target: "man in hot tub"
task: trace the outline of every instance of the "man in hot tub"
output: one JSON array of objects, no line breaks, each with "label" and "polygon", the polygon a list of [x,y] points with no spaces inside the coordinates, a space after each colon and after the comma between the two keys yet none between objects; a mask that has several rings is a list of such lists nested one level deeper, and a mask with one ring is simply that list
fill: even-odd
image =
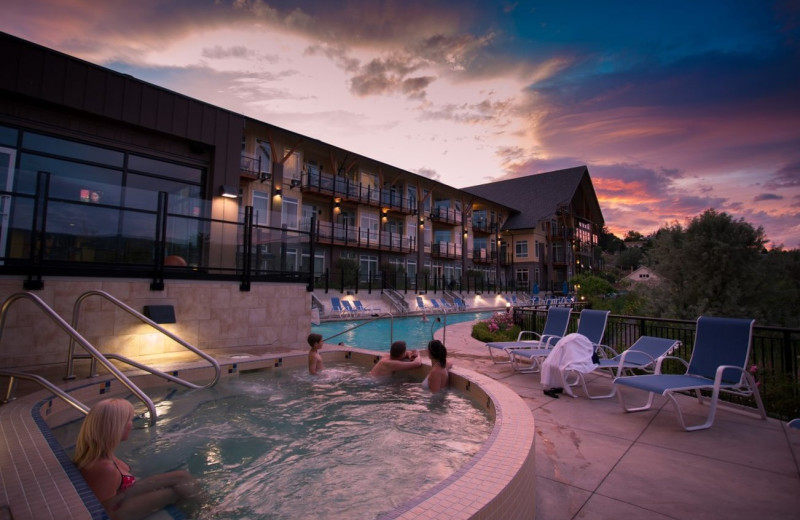
[{"label": "man in hot tub", "polygon": [[407,347],[405,341],[395,341],[390,347],[389,354],[382,357],[375,365],[369,373],[375,377],[392,376],[396,371],[408,370],[420,367],[422,363],[417,351],[407,351]]}]

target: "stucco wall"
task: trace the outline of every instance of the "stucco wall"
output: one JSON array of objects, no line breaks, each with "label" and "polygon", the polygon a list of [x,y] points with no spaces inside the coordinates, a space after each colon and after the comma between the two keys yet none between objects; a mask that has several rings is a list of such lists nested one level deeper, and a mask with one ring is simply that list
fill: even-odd
[{"label": "stucco wall", "polygon": [[[310,296],[304,284],[281,284],[253,283],[250,292],[240,292],[238,283],[166,280],[164,291],[150,291],[149,280],[122,280],[48,279],[43,290],[33,292],[66,321],[72,323],[73,307],[79,296],[90,290],[105,291],[139,312],[147,305],[174,305],[177,323],[163,326],[186,341],[202,349],[219,348],[241,349],[247,347],[306,348],[306,339],[310,329]],[[70,338],[30,300],[16,300],[7,310],[0,343],[0,366],[7,368],[24,368],[65,363]],[[81,305],[77,331],[102,352],[112,352],[134,357],[186,351],[181,346],[133,318],[126,312],[99,296],[89,296]],[[0,279],[0,297],[4,302],[11,294],[22,292],[22,280],[18,278]]]}]

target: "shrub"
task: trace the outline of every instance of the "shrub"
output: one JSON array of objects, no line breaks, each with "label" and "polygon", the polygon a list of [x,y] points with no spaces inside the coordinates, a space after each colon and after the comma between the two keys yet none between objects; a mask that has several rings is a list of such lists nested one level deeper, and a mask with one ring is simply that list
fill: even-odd
[{"label": "shrub", "polygon": [[486,320],[480,321],[473,326],[472,333],[472,337],[482,342],[505,341],[513,341],[517,339],[521,328],[513,323],[513,316],[509,313],[501,312],[495,314]]}]

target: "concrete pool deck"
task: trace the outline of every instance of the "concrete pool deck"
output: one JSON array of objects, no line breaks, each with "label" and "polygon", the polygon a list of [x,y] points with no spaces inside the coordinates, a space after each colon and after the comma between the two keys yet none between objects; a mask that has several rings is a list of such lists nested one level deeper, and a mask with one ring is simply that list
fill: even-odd
[{"label": "concrete pool deck", "polygon": [[[454,365],[470,369],[503,383],[520,395],[535,416],[536,494],[536,520],[553,520],[630,518],[660,520],[725,520],[758,518],[795,519],[800,513],[800,431],[773,419],[763,421],[719,408],[713,426],[706,430],[687,432],[680,427],[671,404],[664,397],[656,397],[655,411],[624,413],[616,398],[589,400],[577,389],[575,399],[565,395],[555,400],[543,394],[539,374],[515,374],[510,365],[492,365],[486,346],[471,337],[471,323],[447,326],[445,342]],[[590,389],[611,389],[610,377],[593,374],[586,378]],[[688,421],[708,410],[687,398]],[[441,340],[442,330],[435,335]]]}]

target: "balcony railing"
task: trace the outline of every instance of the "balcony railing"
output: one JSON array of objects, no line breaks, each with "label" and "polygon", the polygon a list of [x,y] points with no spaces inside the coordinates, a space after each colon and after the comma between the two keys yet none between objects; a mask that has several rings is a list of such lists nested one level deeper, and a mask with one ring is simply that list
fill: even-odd
[{"label": "balcony railing", "polygon": [[472,259],[473,263],[480,264],[494,264],[497,259],[497,250],[488,250],[484,248],[477,248],[473,250],[473,255]]},{"label": "balcony railing", "polygon": [[460,243],[444,242],[435,242],[432,244],[431,255],[436,258],[443,258],[452,259],[461,258],[462,254],[462,247]]},{"label": "balcony railing", "polygon": [[492,233],[496,231],[498,226],[496,221],[487,221],[483,219],[472,219],[472,227],[473,231],[477,231],[487,233]]},{"label": "balcony railing", "polygon": [[403,235],[395,232],[370,230],[346,225],[320,221],[316,225],[316,229],[313,235],[316,243],[338,245],[404,253],[408,253],[414,250],[415,237]]},{"label": "balcony railing", "polygon": [[406,214],[412,214],[416,212],[416,201],[409,200],[390,190],[377,188],[370,186],[365,186],[348,178],[321,173],[313,170],[305,173],[302,180],[302,189],[306,191],[331,195],[333,197],[366,205],[385,208]]},{"label": "balcony railing", "polygon": [[252,156],[245,154],[241,154],[240,161],[240,170],[244,173],[249,174],[254,176],[258,176],[261,170],[261,157]]},{"label": "balcony railing", "polygon": [[461,212],[451,208],[441,207],[434,207],[430,213],[431,220],[456,225],[461,224],[462,220]]}]

